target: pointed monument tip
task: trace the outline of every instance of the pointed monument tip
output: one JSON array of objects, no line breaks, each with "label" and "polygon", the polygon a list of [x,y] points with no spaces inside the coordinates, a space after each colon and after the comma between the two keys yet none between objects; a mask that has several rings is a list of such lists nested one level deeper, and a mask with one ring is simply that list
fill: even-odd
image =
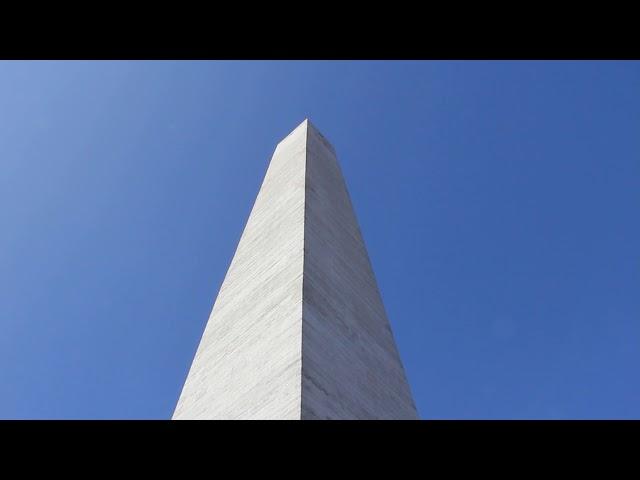
[{"label": "pointed monument tip", "polygon": [[306,129],[308,124],[310,124],[308,118],[306,118],[299,124],[282,139],[279,143],[281,143],[294,134],[299,131],[302,130]]},{"label": "pointed monument tip", "polygon": [[305,126],[309,127],[309,126],[317,130],[317,128],[311,121],[309,117],[305,117],[303,121],[301,122],[299,126]]},{"label": "pointed monument tip", "polygon": [[311,129],[319,133],[319,132],[316,126],[310,121],[309,117],[305,117],[305,118],[299,126],[304,128]]},{"label": "pointed monument tip", "polygon": [[307,127],[307,131],[313,132],[313,134],[335,154],[335,150],[333,146],[329,141],[315,125],[310,121],[308,117],[304,121]]},{"label": "pointed monument tip", "polygon": [[303,121],[294,128],[287,136],[282,139],[279,143],[280,144],[285,141],[290,137],[295,134],[299,134],[299,132],[305,132],[305,136],[308,132],[312,132],[316,136],[335,154],[335,149],[331,144],[318,129],[310,120],[308,117],[305,117]]},{"label": "pointed monument tip", "polygon": [[302,123],[303,124],[307,126],[307,127],[319,132],[318,128],[315,125],[310,119],[309,117],[306,117]]}]

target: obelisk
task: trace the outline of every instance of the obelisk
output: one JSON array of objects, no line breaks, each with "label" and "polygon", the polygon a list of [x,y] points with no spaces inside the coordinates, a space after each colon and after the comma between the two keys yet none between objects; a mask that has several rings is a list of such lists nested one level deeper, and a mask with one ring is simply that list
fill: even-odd
[{"label": "obelisk", "polygon": [[305,120],[277,145],[236,251],[220,289],[174,412],[173,419],[418,419],[417,413],[364,243],[333,147],[309,121]]}]

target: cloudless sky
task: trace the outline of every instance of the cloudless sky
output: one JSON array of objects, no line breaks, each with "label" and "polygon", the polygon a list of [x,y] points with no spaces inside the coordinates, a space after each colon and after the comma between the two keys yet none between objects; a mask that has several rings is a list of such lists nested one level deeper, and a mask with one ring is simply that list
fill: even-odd
[{"label": "cloudless sky", "polygon": [[308,116],[336,148],[421,418],[640,418],[640,62],[97,62],[0,62],[0,418],[170,418],[216,295],[229,264],[276,144]]}]

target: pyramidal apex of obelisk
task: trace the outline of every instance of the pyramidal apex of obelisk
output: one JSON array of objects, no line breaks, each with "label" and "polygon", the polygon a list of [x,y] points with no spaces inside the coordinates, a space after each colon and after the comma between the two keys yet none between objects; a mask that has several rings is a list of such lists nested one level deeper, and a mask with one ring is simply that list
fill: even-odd
[{"label": "pyramidal apex of obelisk", "polygon": [[173,415],[173,419],[418,419],[417,412],[341,170],[333,147],[309,121],[305,120],[277,145],[235,253],[219,291]]}]

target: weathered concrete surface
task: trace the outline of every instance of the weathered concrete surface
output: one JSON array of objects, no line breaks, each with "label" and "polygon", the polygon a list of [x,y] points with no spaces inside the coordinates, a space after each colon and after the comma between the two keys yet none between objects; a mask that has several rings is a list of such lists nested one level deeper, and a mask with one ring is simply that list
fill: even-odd
[{"label": "weathered concrete surface", "polygon": [[301,125],[277,146],[233,259],[221,287],[174,413],[173,419],[299,419],[301,406],[300,380],[301,376],[302,294],[306,137],[306,125]]},{"label": "weathered concrete surface", "polygon": [[416,419],[417,414],[384,309],[366,250],[333,148],[306,119],[277,146],[261,188],[209,319],[173,416],[180,419]]},{"label": "weathered concrete surface", "polygon": [[306,186],[304,251],[302,373],[302,419],[417,419],[417,414],[403,368],[378,290],[376,281],[340,168],[333,149],[320,133],[310,123],[307,136]]}]

